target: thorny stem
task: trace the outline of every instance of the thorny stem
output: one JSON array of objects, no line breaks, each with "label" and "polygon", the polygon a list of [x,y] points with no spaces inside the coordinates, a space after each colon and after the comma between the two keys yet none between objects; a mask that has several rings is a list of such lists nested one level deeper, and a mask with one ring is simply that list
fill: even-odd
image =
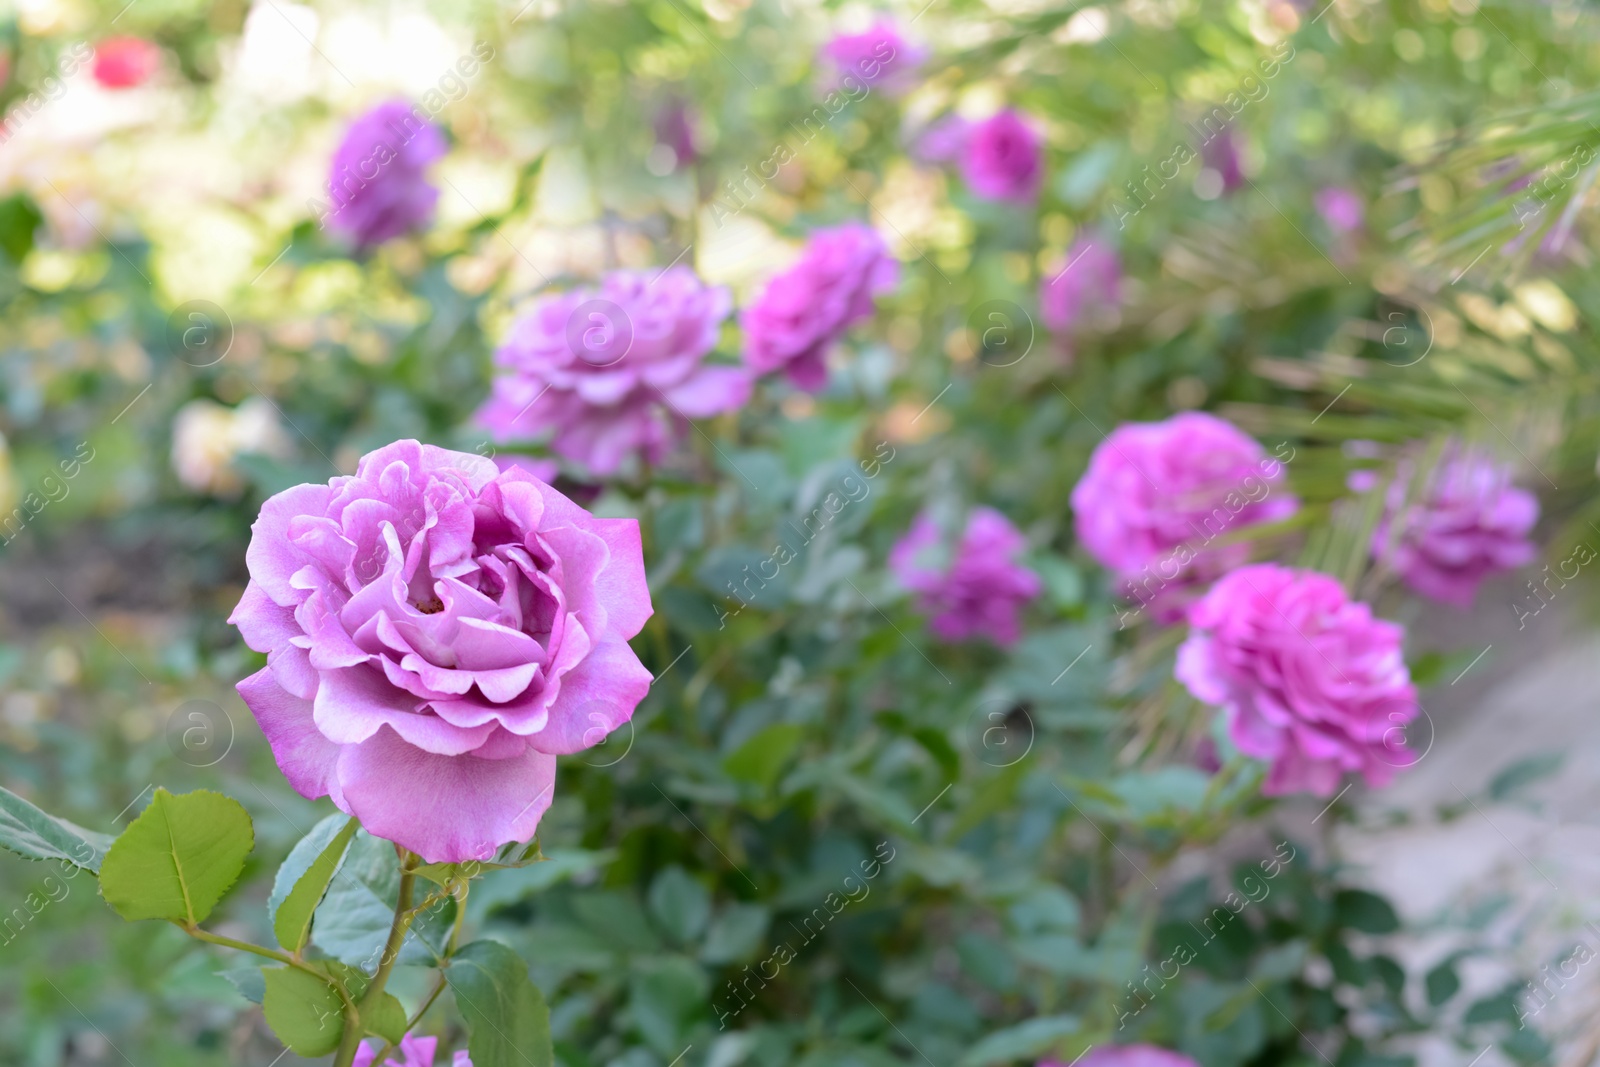
[{"label": "thorny stem", "polygon": [[[451,894],[457,898],[458,910],[451,936],[444,954],[446,963],[456,950],[464,923],[466,899],[470,883],[462,880],[456,890],[452,889]],[[441,972],[432,990],[405,1027],[405,1033],[411,1033],[440,995],[447,983],[445,975]],[[373,1060],[373,1064],[382,1064],[385,1058],[395,1047],[394,1042],[387,1042]],[[423,912],[440,894],[433,894],[412,911]]]}]

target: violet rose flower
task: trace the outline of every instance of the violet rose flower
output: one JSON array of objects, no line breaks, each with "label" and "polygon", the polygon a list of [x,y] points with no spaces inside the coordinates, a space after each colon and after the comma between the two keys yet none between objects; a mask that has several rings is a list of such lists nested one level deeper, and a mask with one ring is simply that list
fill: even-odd
[{"label": "violet rose flower", "polygon": [[867,85],[893,93],[901,92],[910,87],[915,70],[925,57],[925,50],[909,42],[889,18],[879,18],[864,32],[857,34],[837,34],[820,49],[819,56],[837,68],[835,82],[849,85],[845,78],[853,78]]},{"label": "violet rose flower", "polygon": [[798,262],[770,280],[740,318],[745,337],[744,359],[750,368],[761,375],[782,369],[796,387],[812,392],[821,391],[827,383],[826,353],[850,326],[873,315],[876,296],[893,288],[898,279],[898,267],[880,236],[870,227],[857,222],[813,231]]},{"label": "violet rose flower", "polygon": [[942,640],[958,641],[977,636],[1006,647],[1020,638],[1019,612],[1043,590],[1039,576],[1016,560],[1026,547],[1026,540],[1000,512],[983,506],[972,512],[952,552],[943,544],[939,527],[928,513],[919,514],[908,531],[892,549],[887,563],[898,581],[916,594],[918,609],[931,617],[930,628]]},{"label": "violet rose flower", "polygon": [[1279,521],[1295,513],[1299,503],[1283,486],[1283,465],[1232,424],[1205,412],[1188,412],[1157,423],[1129,423],[1118,427],[1094,450],[1087,469],[1070,496],[1077,534],[1085,549],[1119,578],[1123,594],[1153,608],[1157,622],[1170,623],[1181,620],[1184,606],[1204,584],[1249,559],[1247,543],[1212,543],[1252,525]]},{"label": "violet rose flower", "polygon": [[965,181],[975,196],[988,200],[1031,201],[1036,196],[1043,178],[1042,138],[1018,111],[1006,109],[985,120],[971,123],[965,131],[961,168]]},{"label": "violet rose flower", "polygon": [[592,747],[629,718],[652,680],[628,644],[652,613],[636,520],[596,518],[523,469],[500,471],[490,459],[403,440],[363,456],[354,475],[288,489],[264,502],[246,556],[251,580],[230,619],[251,649],[268,654],[268,666],[237,684],[291,785],[308,799],[325,795],[372,833],[439,863],[489,858],[500,845],[530,839],[551,799],[556,756]]},{"label": "violet rose flower", "polygon": [[1098,236],[1084,236],[1067,249],[1065,264],[1060,272],[1041,280],[1039,298],[1041,317],[1047,328],[1061,334],[1071,333],[1083,324],[1085,317],[1099,305],[1115,307],[1120,301],[1122,274],[1120,258],[1114,248]]},{"label": "violet rose flower", "polygon": [[1348,600],[1340,584],[1329,576],[1267,563],[1243,567],[1228,574],[1189,609],[1192,632],[1178,651],[1175,675],[1199,701],[1223,708],[1230,737],[1242,753],[1271,763],[1262,791],[1269,796],[1304,791],[1326,797],[1336,793],[1346,772],[1359,772],[1371,787],[1389,783],[1396,768],[1414,763],[1417,756],[1406,744],[1405,727],[1418,713],[1417,696],[1402,654],[1403,627],[1373,617],[1367,604]]},{"label": "violet rose flower", "polygon": [[381,104],[354,120],[334,155],[327,187],[336,207],[325,220],[328,227],[349,237],[359,249],[367,249],[430,223],[439,191],[424,178],[427,167],[446,153],[445,141],[437,127],[406,101],[396,100]]},{"label": "violet rose flower", "polygon": [[[1076,1067],[1200,1067],[1196,1061],[1185,1055],[1149,1044],[1131,1044],[1127,1045],[1102,1045],[1089,1050],[1076,1061]],[[1051,1060],[1041,1061],[1038,1067],[1068,1067],[1064,1064]]]},{"label": "violet rose flower", "polygon": [[705,364],[732,306],[727,289],[706,286],[689,267],[677,265],[664,272],[620,270],[607,274],[598,289],[586,288],[543,297],[515,322],[494,358],[503,371],[476,417],[496,441],[506,442],[553,433],[552,449],[599,475],[610,475],[635,453],[659,463],[687,426],[688,419],[707,417],[740,407],[748,399],[752,382],[744,367]]},{"label": "violet rose flower", "polygon": [[[1399,575],[1406,585],[1423,596],[1461,608],[1470,607],[1482,582],[1493,575],[1529,564],[1537,555],[1537,548],[1527,537],[1540,515],[1536,496],[1512,484],[1511,469],[1485,455],[1452,446],[1428,474],[1415,499],[1407,500],[1413,466],[1403,461],[1385,495],[1385,513],[1372,534],[1372,555]],[[1353,487],[1368,488],[1375,480],[1370,471],[1352,476]]]}]

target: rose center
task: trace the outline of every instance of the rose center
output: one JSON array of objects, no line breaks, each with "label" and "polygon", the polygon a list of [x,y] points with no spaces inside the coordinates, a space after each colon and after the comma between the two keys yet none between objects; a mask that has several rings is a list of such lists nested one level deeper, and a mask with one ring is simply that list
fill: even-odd
[{"label": "rose center", "polygon": [[438,613],[444,610],[444,606],[441,600],[436,596],[434,596],[425,601],[415,604],[418,610],[424,614],[430,615]]}]

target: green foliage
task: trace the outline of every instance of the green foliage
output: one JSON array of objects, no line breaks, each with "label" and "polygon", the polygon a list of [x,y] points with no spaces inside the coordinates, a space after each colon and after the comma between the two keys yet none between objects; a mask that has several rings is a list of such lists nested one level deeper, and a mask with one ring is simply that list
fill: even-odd
[{"label": "green foliage", "polygon": [[[394,845],[360,831],[355,834],[338,872],[315,909],[311,935],[313,944],[336,960],[370,973],[381,961],[399,898],[400,877]],[[404,964],[434,964],[440,961],[458,909],[454,898],[444,897],[413,921],[397,960]]]},{"label": "green foliage", "polygon": [[263,1009],[268,1025],[289,1050],[303,1057],[315,1057],[331,1053],[339,1046],[345,1026],[343,1001],[331,979],[293,967],[264,967],[265,990]]},{"label": "green foliage", "polygon": [[352,817],[330,816],[317,824],[294,848],[278,871],[268,903],[268,912],[278,944],[292,952],[299,952],[309,935],[312,916],[332,880],[359,825]]},{"label": "green foliage", "polygon": [[554,1062],[551,1040],[549,1010],[542,995],[529,979],[527,966],[512,950],[495,942],[481,941],[463,947],[454,958],[446,975],[470,1034],[469,1051],[475,1067],[516,1067],[519,1063],[535,1067],[551,1067]]},{"label": "green foliage", "polygon": [[0,846],[30,859],[62,861],[97,874],[112,842],[111,836],[86,830],[64,819],[52,816],[7,790],[0,788]]},{"label": "green foliage", "polygon": [[176,796],[157,786],[150,804],[112,844],[99,871],[101,895],[125,920],[162,919],[193,926],[203,921],[239,878],[255,840],[250,817],[236,800],[204,789]]}]

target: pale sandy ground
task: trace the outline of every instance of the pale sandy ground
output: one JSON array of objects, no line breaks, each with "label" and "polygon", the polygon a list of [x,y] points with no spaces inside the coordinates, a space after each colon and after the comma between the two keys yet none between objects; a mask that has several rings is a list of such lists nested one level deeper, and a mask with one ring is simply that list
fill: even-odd
[{"label": "pale sandy ground", "polygon": [[[1577,621],[1577,602],[1553,602],[1519,632],[1510,603],[1517,593],[1509,584],[1486,590],[1470,613],[1432,613],[1408,622],[1432,644],[1473,651],[1493,644],[1487,656],[1453,683],[1449,676],[1423,698],[1436,735],[1430,752],[1386,790],[1367,793],[1358,801],[1362,825],[1342,825],[1334,836],[1335,848],[1374,887],[1394,901],[1411,928],[1438,924],[1438,933],[1420,932],[1403,947],[1408,970],[1418,974],[1457,948],[1462,915],[1499,896],[1509,902],[1487,929],[1501,959],[1470,960],[1461,970],[1468,990],[1492,991],[1509,979],[1503,961],[1513,961],[1529,974],[1566,960],[1566,979],[1550,970],[1548,1005],[1530,1020],[1556,1042],[1558,1067],[1591,1067],[1600,1038],[1600,722],[1600,633]],[[1559,770],[1503,802],[1488,801],[1485,790],[1497,774],[1520,759],[1556,750],[1565,756]],[[1419,1047],[1419,1067],[1465,1067],[1481,1054],[1477,1067],[1513,1062],[1496,1048],[1463,1052],[1439,1039]],[[1400,814],[1402,825],[1383,825]]]}]

